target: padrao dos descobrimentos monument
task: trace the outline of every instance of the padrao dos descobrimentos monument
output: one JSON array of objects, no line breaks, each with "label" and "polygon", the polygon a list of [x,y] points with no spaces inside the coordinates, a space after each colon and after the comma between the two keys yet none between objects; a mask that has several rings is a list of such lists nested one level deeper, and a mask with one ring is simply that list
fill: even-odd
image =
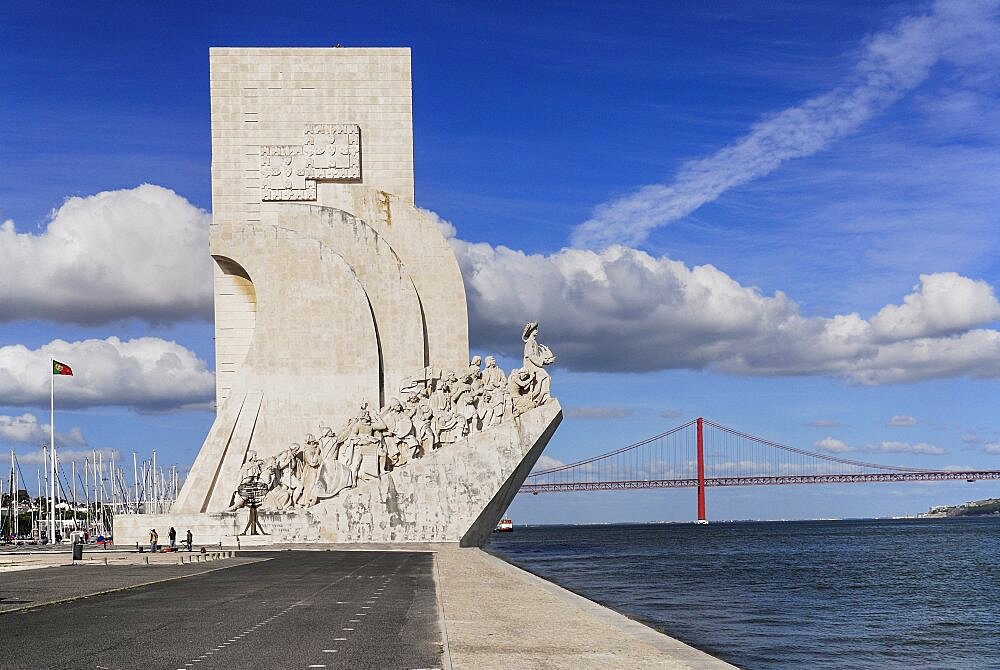
[{"label": "padrao dos descobrimentos monument", "polygon": [[150,527],[191,528],[199,543],[250,544],[305,542],[459,542],[464,546],[482,545],[511,501],[563,416],[545,367],[556,358],[538,339],[537,323],[525,325],[523,366],[505,374],[492,359],[469,358],[466,296],[457,260],[436,225],[414,205],[410,51],[404,48],[219,48],[211,50],[212,191],[214,201],[209,250],[214,259],[217,417],[169,514],[118,516],[115,529],[116,543],[146,542]]}]

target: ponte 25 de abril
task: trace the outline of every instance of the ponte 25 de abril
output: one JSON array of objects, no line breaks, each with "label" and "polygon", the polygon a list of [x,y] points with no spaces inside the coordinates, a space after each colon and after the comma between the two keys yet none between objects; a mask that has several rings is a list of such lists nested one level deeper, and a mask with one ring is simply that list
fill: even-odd
[{"label": "ponte 25 de abril", "polygon": [[410,54],[406,48],[219,48],[210,50],[213,206],[209,251],[214,259],[217,417],[169,514],[121,516],[116,519],[116,543],[146,542],[150,528],[191,528],[198,543],[374,542],[459,542],[465,546],[481,546],[511,501],[562,418],[546,368],[556,358],[540,341],[536,322],[523,327],[523,366],[506,373],[490,358],[469,357],[466,295],[458,263],[437,225],[414,205]]}]

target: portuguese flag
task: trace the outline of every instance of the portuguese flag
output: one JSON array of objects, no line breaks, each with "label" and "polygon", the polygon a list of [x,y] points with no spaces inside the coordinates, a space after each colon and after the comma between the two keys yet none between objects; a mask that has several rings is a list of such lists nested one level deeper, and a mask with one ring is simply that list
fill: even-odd
[{"label": "portuguese flag", "polygon": [[73,374],[71,367],[63,363],[53,360],[52,363],[52,375],[65,375],[72,376]]}]

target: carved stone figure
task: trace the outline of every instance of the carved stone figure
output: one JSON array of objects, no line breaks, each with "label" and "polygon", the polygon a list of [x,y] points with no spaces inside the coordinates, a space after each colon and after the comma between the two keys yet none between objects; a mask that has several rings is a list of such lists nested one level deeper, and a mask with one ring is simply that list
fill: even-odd
[{"label": "carved stone figure", "polygon": [[380,462],[383,456],[383,447],[377,433],[386,431],[386,427],[380,416],[369,411],[367,403],[362,403],[360,413],[351,428],[347,440],[353,448],[353,460],[351,465],[354,475],[355,486],[359,480],[376,479],[380,478],[382,470]]},{"label": "carved stone figure", "polygon": [[306,507],[312,506],[317,501],[314,492],[319,476],[323,460],[319,441],[312,434],[306,436],[305,446],[302,452],[301,483],[297,498],[293,501],[297,506]]},{"label": "carved stone figure", "polygon": [[404,411],[402,404],[397,398],[392,398],[382,413],[382,419],[387,428],[384,440],[389,470],[407,464],[407,451],[412,452],[418,444],[411,419]]},{"label": "carved stone figure", "polygon": [[451,384],[451,394],[452,406],[456,415],[462,419],[464,423],[462,427],[462,434],[466,435],[470,432],[477,417],[475,399],[471,383],[472,375],[465,375],[454,380]]},{"label": "carved stone figure", "polygon": [[233,503],[226,511],[234,511],[243,507],[247,504],[247,500],[240,495],[239,490],[239,485],[256,481],[260,479],[263,461],[256,458],[256,450],[248,450],[247,457],[240,471],[240,480],[236,490],[233,495]]},{"label": "carved stone figure", "polygon": [[485,360],[485,367],[482,373],[482,382],[485,389],[498,389],[506,386],[506,378],[502,370],[497,367],[494,356],[487,356]]},{"label": "carved stone figure", "polygon": [[508,379],[508,386],[512,400],[512,413],[515,418],[536,406],[533,393],[534,377],[530,371],[522,368],[512,371]]},{"label": "carved stone figure", "polygon": [[550,391],[551,377],[543,367],[555,362],[555,356],[548,347],[537,342],[538,326],[536,322],[529,322],[525,327],[522,334],[524,345],[523,369],[531,373],[534,379],[531,394],[536,406],[547,402],[551,397]]}]

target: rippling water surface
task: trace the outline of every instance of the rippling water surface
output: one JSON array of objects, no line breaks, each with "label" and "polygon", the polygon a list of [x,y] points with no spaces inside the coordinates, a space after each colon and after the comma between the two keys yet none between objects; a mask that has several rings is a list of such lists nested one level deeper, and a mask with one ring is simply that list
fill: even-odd
[{"label": "rippling water surface", "polygon": [[817,668],[895,668],[1000,669],[1000,517],[974,519],[715,523],[710,525],[625,525],[518,527],[514,533],[494,534],[488,549],[515,564],[746,669]]}]

